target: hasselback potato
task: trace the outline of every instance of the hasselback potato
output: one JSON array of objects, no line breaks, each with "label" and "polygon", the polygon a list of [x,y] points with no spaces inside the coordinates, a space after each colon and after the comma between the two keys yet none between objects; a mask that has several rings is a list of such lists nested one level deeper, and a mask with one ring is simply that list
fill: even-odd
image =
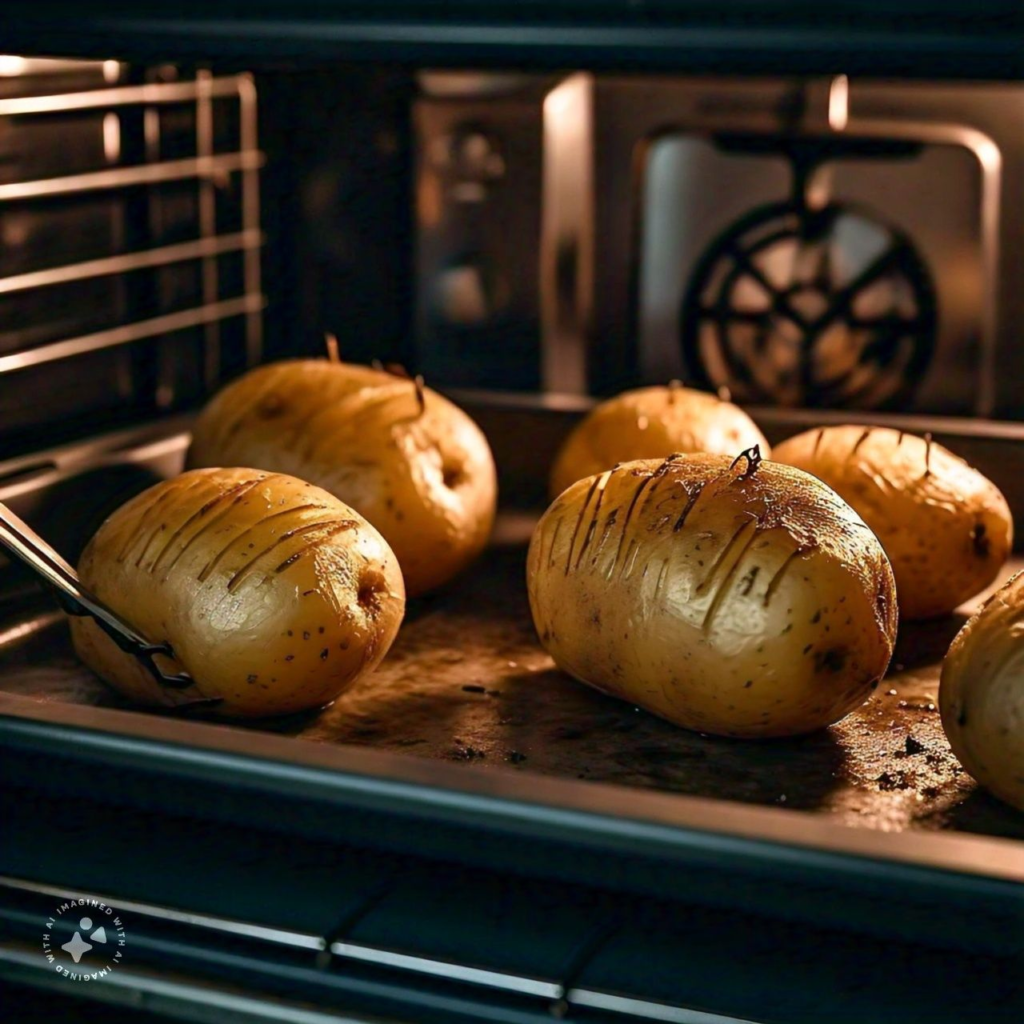
[{"label": "hasselback potato", "polygon": [[997,797],[1024,811],[1024,574],[1018,573],[1003,585],[963,627],[954,640],[943,663],[939,699],[943,726],[953,751],[968,772]]},{"label": "hasselback potato", "polygon": [[535,626],[543,644],[558,665],[576,678],[691,729],[728,736],[759,737],[795,735],[829,725],[860,704],[884,675],[893,647],[897,620],[892,571],[878,541],[852,509],[820,481],[789,467],[759,461],[755,450],[738,460],[712,455],[673,455],[666,459],[629,462],[574,484],[554,502],[535,529],[528,556],[528,589]]},{"label": "hasselback potato", "polygon": [[333,700],[379,663],[393,642],[404,613],[404,588],[397,560],[382,537],[359,514],[322,489],[292,477],[245,469],[196,470],[148,489],[111,514],[89,543],[80,561],[79,572],[83,585],[151,642],[172,644],[176,662],[167,669],[188,672],[196,682],[183,691],[161,687],[134,657],[120,650],[92,619],[73,619],[70,626],[79,657],[115,688],[137,702],[163,706],[203,699],[219,701],[217,711],[233,717],[276,715],[318,707]]},{"label": "hasselback potato", "polygon": [[354,508],[379,530],[397,555],[409,595],[418,595],[442,585],[469,564],[485,546],[493,523],[496,505],[496,473],[490,449],[481,431],[465,412],[421,383],[374,369],[325,360],[291,360],[258,367],[232,383],[213,398],[196,421],[187,461],[188,466],[246,465],[289,474],[318,484]]}]

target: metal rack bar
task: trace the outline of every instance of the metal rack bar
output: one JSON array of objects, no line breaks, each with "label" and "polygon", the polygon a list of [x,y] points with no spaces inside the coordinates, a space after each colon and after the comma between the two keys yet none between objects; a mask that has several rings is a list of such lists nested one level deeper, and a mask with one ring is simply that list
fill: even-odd
[{"label": "metal rack bar", "polygon": [[66,176],[0,185],[0,203],[37,198],[68,195],[113,188],[168,182],[237,171],[257,171],[265,162],[265,155],[259,150],[241,150],[243,151],[207,157],[188,158],[147,165],[111,169]]},{"label": "metal rack bar", "polygon": [[98,277],[163,266],[194,259],[211,258],[231,252],[260,248],[265,240],[259,229],[218,236],[212,236],[147,250],[107,257],[35,271],[0,279],[0,295],[36,288],[45,287]]},{"label": "metal rack bar", "polygon": [[479,985],[551,999],[557,998],[561,992],[561,987],[558,983],[506,972],[475,967],[460,963],[418,956],[351,942],[332,942],[329,948],[332,954],[341,958],[356,960],[379,966],[395,968],[469,984]]},{"label": "metal rack bar", "polygon": [[248,294],[219,302],[196,307],[58,342],[0,357],[0,373],[23,369],[62,359],[129,343],[166,333],[170,333],[237,315],[258,314],[265,307],[265,297],[261,294]]},{"label": "metal rack bar", "polygon": [[[257,95],[254,81],[250,75],[242,75],[237,82],[240,108],[240,149],[244,152],[257,152]],[[259,181],[256,166],[242,170],[242,224],[244,231],[258,230],[260,225],[260,204]],[[246,355],[247,365],[252,366],[261,361],[263,354],[263,328],[262,317],[255,311],[246,317]],[[259,253],[254,250],[246,250],[243,257],[244,290],[252,295],[261,291],[261,266]]]},{"label": "metal rack bar", "polygon": [[[199,70],[196,75],[197,94],[196,107],[196,153],[199,158],[211,157],[214,153],[212,98],[209,89],[212,76],[209,71]],[[204,326],[203,375],[204,386],[209,390],[215,389],[219,377],[221,358],[221,334],[219,322],[211,321]],[[198,181],[198,206],[200,235],[205,239],[216,237],[216,195],[214,183],[209,177],[200,177]],[[208,304],[216,301],[219,293],[218,265],[215,258],[204,256],[201,266],[203,303]],[[255,149],[243,141],[241,145],[242,150]],[[256,291],[246,285],[245,292]]]},{"label": "metal rack bar", "polygon": [[739,1018],[707,1011],[581,988],[569,992],[569,1005],[626,1015],[632,1018],[663,1022],[667,1024],[756,1024],[748,1018]]},{"label": "metal rack bar", "polygon": [[[0,99],[0,116],[24,116],[131,105],[171,104],[191,101],[199,98],[201,87],[195,80],[165,83],[148,83],[62,94]],[[212,77],[205,88],[212,97],[236,97],[245,86],[248,76]]]},{"label": "metal rack bar", "polygon": [[171,907],[90,892],[74,891],[21,878],[0,875],[0,888],[65,900],[78,899],[93,899],[115,907],[119,910],[171,923],[188,925],[296,948],[318,951],[324,949],[325,941],[322,937],[311,933],[262,925],[254,922],[176,909]]}]

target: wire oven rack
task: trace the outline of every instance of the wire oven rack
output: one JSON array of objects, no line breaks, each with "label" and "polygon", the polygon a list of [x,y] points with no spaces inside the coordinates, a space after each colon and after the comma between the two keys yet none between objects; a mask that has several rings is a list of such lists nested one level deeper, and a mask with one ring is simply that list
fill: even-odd
[{"label": "wire oven rack", "polygon": [[[201,69],[188,78],[172,66],[139,70],[114,62],[47,62],[45,83],[24,74],[14,88],[44,94],[6,95],[0,91],[0,235],[5,245],[0,246],[0,434],[3,448],[31,431],[51,431],[53,422],[90,414],[89,431],[128,408],[152,413],[177,408],[214,390],[228,372],[259,362],[262,350],[261,248],[259,170],[265,159],[257,144],[257,92],[250,74],[218,75]],[[103,68],[99,87],[82,88],[84,69]]]}]

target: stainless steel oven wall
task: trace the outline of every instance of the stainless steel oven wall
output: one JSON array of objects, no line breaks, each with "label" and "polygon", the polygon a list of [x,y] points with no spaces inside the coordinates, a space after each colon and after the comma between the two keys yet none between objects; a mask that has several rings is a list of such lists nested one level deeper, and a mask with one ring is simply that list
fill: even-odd
[{"label": "stainless steel oven wall", "polygon": [[543,99],[558,77],[460,73],[420,75],[421,94],[414,107],[416,150],[416,363],[430,379],[452,385],[534,390],[540,386],[541,281],[539,270],[544,149],[548,141],[542,130]]},{"label": "stainless steel oven wall", "polygon": [[[934,290],[934,344],[925,366],[914,375],[915,389],[898,403],[904,409],[1013,417],[1023,412],[1015,384],[1024,366],[1019,344],[1022,301],[1017,281],[1024,256],[1024,91],[1017,86],[868,83],[837,78],[815,81],[694,79],[594,80],[595,234],[601,241],[594,264],[594,317],[590,340],[590,378],[596,389],[610,389],[632,379],[661,380],[695,373],[681,352],[682,309],[701,254],[737,219],[760,205],[788,198],[792,176],[785,152],[793,140],[864,140],[861,154],[825,161],[805,187],[821,189],[897,230],[915,248]],[[754,393],[747,400],[771,401],[771,395]],[[721,142],[743,143],[729,153]],[[850,279],[831,282],[839,292]],[[710,373],[711,384],[729,383]]]},{"label": "stainless steel oven wall", "polygon": [[1016,417],[1023,413],[1014,382],[1024,371],[1018,343],[1024,302],[1016,283],[1024,256],[1024,88],[1018,85],[821,79],[610,76],[586,74],[516,76],[465,74],[420,76],[423,93],[416,107],[417,189],[417,352],[441,383],[607,392],[635,383],[682,377],[704,387],[726,386],[741,400],[762,404],[873,408],[962,415]]}]

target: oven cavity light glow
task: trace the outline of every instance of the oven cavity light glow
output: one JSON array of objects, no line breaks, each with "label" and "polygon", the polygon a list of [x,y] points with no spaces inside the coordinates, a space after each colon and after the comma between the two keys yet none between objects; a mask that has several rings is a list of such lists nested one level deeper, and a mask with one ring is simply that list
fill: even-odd
[{"label": "oven cavity light glow", "polygon": [[17,76],[24,72],[27,66],[27,62],[24,57],[13,55],[0,55],[0,76],[9,77]]},{"label": "oven cavity light glow", "polygon": [[840,132],[845,130],[848,124],[849,116],[848,102],[849,98],[849,80],[847,75],[838,75],[832,79],[829,92],[828,107],[828,119],[830,127],[835,131]]},{"label": "oven cavity light glow", "polygon": [[121,132],[120,117],[115,113],[109,112],[104,115],[102,126],[104,156],[108,163],[114,164],[119,161],[121,153]]},{"label": "oven cavity light glow", "polygon": [[120,79],[121,67],[120,62],[116,60],[105,60],[103,63],[103,73],[104,81],[110,84],[115,83]]}]

